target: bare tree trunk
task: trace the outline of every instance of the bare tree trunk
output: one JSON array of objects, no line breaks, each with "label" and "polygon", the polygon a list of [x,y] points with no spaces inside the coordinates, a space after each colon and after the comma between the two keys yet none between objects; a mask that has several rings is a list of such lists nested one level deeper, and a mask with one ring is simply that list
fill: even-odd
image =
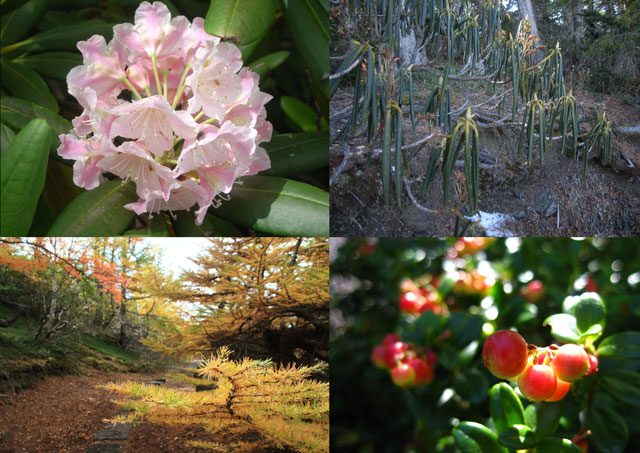
[{"label": "bare tree trunk", "polygon": [[529,17],[532,33],[538,36],[540,40],[541,36],[538,29],[535,15],[535,11],[532,4],[531,0],[518,0],[519,10],[523,18]]},{"label": "bare tree trunk", "polygon": [[126,306],[124,298],[120,303],[120,331],[119,342],[120,346],[125,346],[126,342]]}]

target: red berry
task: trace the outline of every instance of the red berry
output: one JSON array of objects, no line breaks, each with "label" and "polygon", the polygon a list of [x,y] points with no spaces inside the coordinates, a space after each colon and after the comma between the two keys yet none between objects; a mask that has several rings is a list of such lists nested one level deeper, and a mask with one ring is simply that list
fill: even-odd
[{"label": "red berry", "polygon": [[398,341],[388,346],[385,355],[385,360],[389,368],[393,368],[396,367],[397,363],[402,360],[405,356],[406,352],[410,349],[408,344],[404,342]]},{"label": "red berry", "polygon": [[587,292],[598,292],[598,288],[596,283],[593,277],[589,275],[588,277],[587,275],[587,280],[585,288],[586,293]]},{"label": "red berry", "polygon": [[540,300],[544,296],[545,290],[543,283],[539,280],[532,280],[528,285],[521,289],[521,293],[525,299],[529,302],[534,302]]},{"label": "red berry", "polygon": [[598,357],[592,354],[589,354],[589,368],[586,373],[585,377],[590,375],[598,371]]},{"label": "red berry", "polygon": [[550,398],[545,401],[549,402],[553,402],[561,400],[568,392],[571,386],[571,383],[557,379],[557,383],[556,390]]},{"label": "red berry", "polygon": [[415,375],[415,385],[427,385],[433,380],[434,376],[434,372],[432,368],[424,359],[418,358],[414,358],[405,363],[414,369]]},{"label": "red berry", "polygon": [[484,344],[482,355],[484,363],[491,373],[500,378],[507,379],[512,378],[521,374],[527,366],[528,358],[528,352],[527,345],[522,336],[516,332],[509,330],[501,330],[488,337]]},{"label": "red berry", "polygon": [[419,313],[425,301],[421,296],[414,292],[410,291],[402,294],[399,300],[399,307],[401,311],[407,313],[411,314],[415,314]]},{"label": "red berry", "polygon": [[589,368],[589,357],[583,348],[575,344],[566,344],[559,348],[555,353],[553,361],[551,365],[556,374],[559,379],[569,382],[577,381],[583,377]]},{"label": "red berry", "polygon": [[530,400],[537,402],[547,400],[553,396],[557,387],[557,378],[552,368],[547,365],[530,365],[518,378],[518,386],[523,395]]},{"label": "red berry", "polygon": [[375,366],[385,369],[388,368],[386,360],[386,352],[387,348],[383,345],[378,345],[372,350],[371,359]]},{"label": "red berry", "polygon": [[416,380],[416,374],[414,368],[406,363],[401,363],[392,370],[391,375],[393,382],[397,385],[401,387],[405,388],[414,384]]},{"label": "red berry", "polygon": [[400,341],[400,337],[398,334],[394,333],[390,333],[385,336],[382,343],[383,346],[388,346],[392,344]]}]

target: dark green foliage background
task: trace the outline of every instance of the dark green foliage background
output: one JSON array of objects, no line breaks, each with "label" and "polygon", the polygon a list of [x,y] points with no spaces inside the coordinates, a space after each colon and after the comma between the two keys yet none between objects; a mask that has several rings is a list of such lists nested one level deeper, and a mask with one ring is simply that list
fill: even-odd
[{"label": "dark green foliage background", "polygon": [[[357,251],[366,239],[348,239],[331,264],[332,285],[331,380],[331,415],[332,451],[385,452],[410,451],[457,451],[451,434],[453,421],[473,421],[487,425],[490,416],[488,390],[500,381],[483,367],[480,355],[484,337],[473,321],[457,331],[452,316],[446,322],[454,333],[451,339],[434,348],[441,362],[437,365],[434,381],[426,387],[403,390],[392,384],[388,371],[375,368],[370,361],[371,350],[391,331],[406,332],[410,324],[398,312],[399,283],[402,279],[442,273],[443,258],[455,239],[380,239],[372,253],[365,257]],[[496,330],[516,327],[528,343],[544,346],[559,342],[551,337],[550,328],[541,325],[547,316],[562,312],[562,301],[569,295],[582,293],[573,289],[573,284],[580,275],[591,273],[606,307],[606,328],[601,340],[615,333],[640,330],[640,283],[630,287],[628,276],[640,271],[640,239],[525,239],[518,252],[509,253],[504,239],[499,239],[485,251],[487,259],[499,273],[509,278],[514,286],[512,294],[505,294],[501,284],[496,284],[492,291],[499,314],[493,323]],[[597,434],[601,442],[607,443],[606,435],[619,440],[620,428],[606,416],[610,410],[622,416],[629,429],[630,436],[626,447],[612,444],[609,451],[640,451],[640,409],[613,397],[606,390],[605,374],[613,370],[640,370],[640,361],[601,359],[598,373],[573,386],[572,393],[559,403],[543,403],[539,409],[552,420],[560,421],[554,437],[572,438],[580,428],[580,411],[587,407],[596,408],[599,414],[605,414],[606,431]],[[516,277],[528,269],[545,284],[547,296],[536,304],[538,311],[536,315],[518,292],[523,285]],[[481,318],[485,312],[479,305],[481,297],[455,296],[457,305],[462,309],[454,315],[459,320],[472,319],[471,311]],[[478,349],[465,365],[446,368],[442,362],[456,363],[469,339],[458,341],[463,334],[478,341]],[[345,295],[336,294],[339,278],[358,283],[357,288]],[[426,328],[437,324],[431,312],[414,322]],[[444,403],[438,403],[445,388],[453,388],[457,394]],[[618,283],[611,283],[613,261],[620,266]],[[591,440],[589,446],[591,452],[599,451]],[[600,266],[589,273],[589,263]],[[530,403],[522,398],[525,408]]]}]

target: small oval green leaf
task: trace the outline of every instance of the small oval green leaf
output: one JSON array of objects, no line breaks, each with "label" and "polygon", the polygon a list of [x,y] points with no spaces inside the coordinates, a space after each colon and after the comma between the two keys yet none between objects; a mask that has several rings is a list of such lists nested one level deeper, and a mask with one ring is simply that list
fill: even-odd
[{"label": "small oval green leaf", "polygon": [[599,324],[604,328],[605,318],[605,307],[598,293],[592,292],[588,293],[585,293],[579,296],[579,301],[575,304],[573,308],[577,322],[577,327],[580,333],[584,333],[593,326]]},{"label": "small oval green leaf", "polygon": [[526,425],[518,424],[508,428],[503,432],[502,432],[498,438],[498,442],[509,449],[516,449],[520,450],[533,448],[537,442],[534,431]]},{"label": "small oval green leaf", "polygon": [[516,425],[525,425],[525,416],[523,407],[520,399],[513,389],[507,384],[503,382],[493,386],[490,391],[490,412],[498,434],[501,434],[510,427]]},{"label": "small oval green leaf", "polygon": [[551,325],[551,334],[558,339],[570,343],[578,343],[580,336],[577,326],[576,318],[574,316],[567,314],[555,314],[545,319],[543,325]]},{"label": "small oval green leaf", "polygon": [[605,338],[598,347],[597,352],[598,356],[621,360],[640,360],[640,332],[623,332]]},{"label": "small oval green leaf", "polygon": [[636,407],[640,407],[640,373],[629,370],[615,370],[608,373],[601,378],[603,385],[600,386],[617,398],[622,402]]},{"label": "small oval green leaf", "polygon": [[245,45],[259,40],[265,35],[272,25],[275,19],[276,5],[276,0],[211,0],[210,6],[205,19],[205,31],[210,34],[225,39],[230,39],[238,44]]},{"label": "small oval green leaf", "polygon": [[506,453],[507,449],[503,447],[498,443],[496,434],[485,426],[475,422],[461,422],[453,429],[452,433],[456,444],[463,453]]},{"label": "small oval green leaf", "polygon": [[620,453],[624,451],[629,438],[629,430],[627,425],[623,418],[614,410],[607,407],[601,408],[592,408],[586,412],[585,420],[584,424],[586,428],[591,430],[592,434],[589,439],[602,453]]},{"label": "small oval green leaf", "polygon": [[539,403],[537,410],[537,421],[536,434],[540,440],[541,439],[553,435],[557,429],[562,412],[562,404],[550,403]]},{"label": "small oval green leaf", "polygon": [[35,103],[57,113],[59,108],[56,100],[44,80],[38,73],[23,65],[15,64],[4,59],[0,59],[0,63],[2,66],[2,82],[4,86],[16,96]]},{"label": "small oval green leaf", "polygon": [[135,216],[134,212],[125,208],[124,205],[136,201],[138,197],[135,190],[135,186],[131,183],[123,185],[121,180],[117,179],[103,184],[92,190],[82,193],[71,202],[58,217],[48,232],[48,236],[116,236],[122,234]]},{"label": "small oval green leaf", "polygon": [[294,236],[329,236],[329,193],[310,185],[276,177],[262,176],[249,176],[241,179],[241,184],[235,185],[231,193],[231,200],[223,203],[220,208],[215,210],[216,214],[238,225],[277,235]]},{"label": "small oval green leaf", "polygon": [[545,438],[535,446],[535,453],[582,453],[582,450],[576,444],[572,443],[569,439],[553,438]]},{"label": "small oval green leaf", "polygon": [[37,119],[32,121],[16,135],[6,151],[1,154],[0,234],[4,236],[22,236],[27,235],[32,222],[40,194],[44,186],[51,138],[50,128],[45,121]]}]

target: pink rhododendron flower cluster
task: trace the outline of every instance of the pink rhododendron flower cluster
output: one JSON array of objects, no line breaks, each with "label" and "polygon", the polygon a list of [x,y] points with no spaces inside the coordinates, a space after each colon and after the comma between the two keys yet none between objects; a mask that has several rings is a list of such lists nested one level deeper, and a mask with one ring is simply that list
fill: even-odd
[{"label": "pink rhododendron flower cluster", "polygon": [[135,12],[135,24],[126,23],[115,26],[113,39],[107,44],[102,36],[96,35],[77,44],[85,63],[72,69],[67,77],[69,91],[84,108],[83,113],[73,120],[73,130],[60,136],[59,156],[74,160],[74,183],[86,189],[92,189],[104,182],[104,172],[135,182],[139,201],[124,206],[138,214],[189,209],[197,204],[196,223],[201,224],[209,206],[219,204],[219,199],[229,193],[236,177],[255,174],[270,167],[269,156],[258,144],[271,139],[272,127],[266,120],[265,104],[273,97],[259,90],[257,74],[242,66],[241,54],[237,47],[205,32],[203,18],[195,18],[192,24],[183,16],[172,18],[167,7],[162,2],[143,2]]}]

